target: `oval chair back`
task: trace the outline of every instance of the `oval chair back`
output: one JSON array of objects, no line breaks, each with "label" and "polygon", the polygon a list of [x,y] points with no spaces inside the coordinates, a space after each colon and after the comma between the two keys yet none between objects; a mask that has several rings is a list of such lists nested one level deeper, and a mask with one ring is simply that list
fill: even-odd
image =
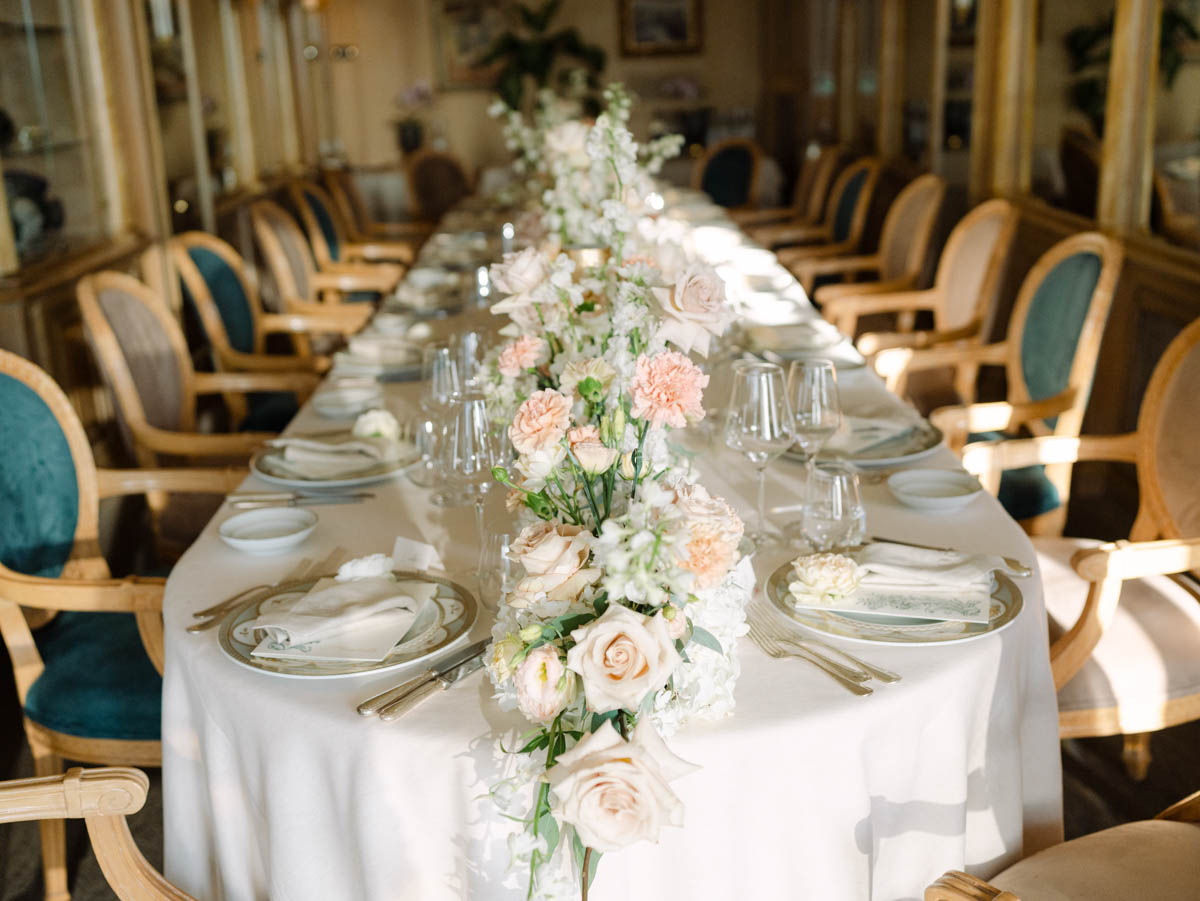
[{"label": "oval chair back", "polygon": [[1018,216],[1015,207],[1007,200],[993,199],[980,204],[963,217],[950,233],[939,261],[935,277],[935,288],[938,294],[938,304],[935,308],[935,328],[942,331],[965,328],[975,322],[979,327],[979,341],[986,335],[985,320],[995,308],[1005,267],[1017,228]]},{"label": "oval chair back", "polygon": [[443,215],[471,192],[472,188],[471,180],[461,162],[450,154],[426,148],[414,154],[407,160],[405,170],[411,196],[421,216],[432,221],[440,220]]},{"label": "oval chair back", "polygon": [[205,232],[190,231],[174,236],[168,243],[172,262],[178,272],[185,302],[192,305],[214,353],[214,363],[219,367],[230,360],[232,353],[257,354],[264,352],[264,341],[259,329],[258,319],[261,305],[256,290],[246,276],[244,262],[236,250],[223,240]]},{"label": "oval chair back", "polygon": [[831,243],[845,243],[856,250],[865,229],[872,198],[880,176],[881,164],[877,158],[867,157],[858,160],[845,168],[839,175],[832,188],[825,221],[831,227]]},{"label": "oval chair back", "polygon": [[923,270],[934,230],[945,194],[946,186],[943,179],[934,174],[924,174],[909,183],[894,200],[889,208],[882,227],[879,247],[880,263],[880,280],[911,279],[914,285]]},{"label": "oval chair back", "polygon": [[841,145],[823,146],[816,156],[806,160],[797,183],[796,195],[796,206],[804,223],[815,224],[821,222],[825,213],[825,209],[840,162],[845,153],[845,147]]},{"label": "oval chair back", "polygon": [[731,138],[718,142],[707,149],[704,155],[697,160],[692,172],[692,188],[706,192],[717,205],[729,208],[745,207],[754,202],[757,192],[761,150],[754,141],[743,138]]},{"label": "oval chair back", "polygon": [[1196,481],[1200,467],[1200,319],[1196,319],[1174,338],[1157,365],[1142,400],[1138,423],[1138,454],[1139,514],[1130,535],[1134,541],[1200,537],[1200,484]]},{"label": "oval chair back", "polygon": [[288,188],[293,206],[298,212],[319,270],[342,259],[342,244],[350,238],[345,235],[346,230],[333,200],[325,190],[310,181],[303,180],[290,183]]},{"label": "oval chair back", "polygon": [[285,308],[291,300],[312,301],[316,295],[314,289],[316,268],[310,247],[296,222],[279,204],[269,200],[260,200],[250,205],[250,215],[257,243],[277,286],[281,300]]},{"label": "oval chair back", "polygon": [[351,237],[357,240],[365,240],[368,234],[370,218],[349,169],[329,169],[323,170],[323,178],[327,191],[343,222],[352,230]]},{"label": "oval chair back", "polygon": [[114,399],[118,422],[133,455],[141,466],[157,465],[156,455],[147,448],[141,436],[150,429],[178,432],[193,432],[195,408],[194,375],[182,330],[159,297],[146,285],[126,273],[108,271],[90,274],[79,281],[76,290],[86,336],[99,363],[103,377]]}]

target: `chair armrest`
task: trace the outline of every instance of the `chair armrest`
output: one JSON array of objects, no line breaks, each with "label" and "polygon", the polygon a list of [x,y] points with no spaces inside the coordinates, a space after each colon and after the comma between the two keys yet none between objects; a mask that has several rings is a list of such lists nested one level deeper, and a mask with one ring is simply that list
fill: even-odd
[{"label": "chair armrest", "polygon": [[394,289],[402,276],[402,272],[393,270],[386,264],[380,264],[386,268],[379,272],[373,271],[374,267],[363,270],[345,270],[314,273],[312,278],[315,291],[337,291],[342,293],[357,291],[374,291],[385,293]]},{"label": "chair armrest", "polygon": [[305,313],[282,313],[264,314],[258,319],[264,332],[293,334],[320,333],[354,334],[363,328],[371,313],[369,305],[363,305],[361,310],[355,305],[322,305],[304,304],[308,307],[312,307],[321,312]]},{"label": "chair armrest", "polygon": [[[833,258],[818,258],[806,259],[799,263],[809,273],[813,275],[853,273],[878,270],[882,262],[879,254],[840,256]],[[789,252],[804,256],[808,252],[815,251],[819,248],[797,248]]]},{"label": "chair armrest", "polygon": [[1137,432],[1114,436],[1042,436],[1030,438],[976,442],[965,445],[962,455],[962,465],[969,472],[977,476],[989,492],[994,494],[998,491],[1000,476],[1006,470],[1035,465],[1072,463],[1088,460],[1101,460],[1136,463],[1138,455],[1138,439]]},{"label": "chair armrest", "polygon": [[798,268],[802,265],[821,258],[842,257],[849,255],[854,249],[854,245],[849,242],[838,242],[834,243],[822,242],[778,249],[776,253],[780,263],[785,266]]},{"label": "chair armrest", "polygon": [[857,349],[866,357],[870,358],[889,348],[905,348],[920,349],[978,338],[982,324],[980,320],[976,320],[962,328],[941,331],[891,332],[866,332],[856,340]]},{"label": "chair armrest", "polygon": [[787,220],[796,220],[800,214],[800,210],[794,207],[775,207],[771,208],[739,210],[732,213],[731,217],[735,223],[744,228],[753,226],[777,223]]},{"label": "chair armrest", "polygon": [[149,781],[145,774],[135,768],[73,768],[61,775],[13,780],[0,783],[0,823],[100,816],[124,816],[135,813],[143,807],[148,793]]},{"label": "chair armrest", "polygon": [[800,244],[830,240],[832,236],[832,226],[789,223],[764,226],[750,230],[750,237],[767,247],[771,248],[793,244]]},{"label": "chair armrest", "polygon": [[209,394],[229,392],[251,392],[264,391],[295,392],[303,398],[312,393],[318,383],[318,378],[311,372],[264,372],[242,373],[230,372],[194,373],[194,389],[199,394]]},{"label": "chair armrest", "polygon": [[22,574],[0,566],[0,594],[6,600],[19,605],[48,610],[71,611],[128,612],[160,612],[165,579],[131,576],[120,579],[81,579],[47,578]]},{"label": "chair armrest", "polygon": [[935,290],[890,292],[882,294],[872,294],[864,291],[869,285],[852,284],[844,286],[845,290],[822,300],[822,315],[846,334],[852,335],[857,326],[859,316],[875,313],[910,312],[935,308],[939,297]]},{"label": "chair armrest", "polygon": [[1059,394],[1045,400],[1014,403],[1005,401],[947,406],[936,409],[929,415],[929,421],[946,435],[948,445],[957,452],[962,450],[969,434],[990,431],[1008,431],[1022,424],[1060,414],[1070,408],[1076,395],[1076,388],[1071,388]]},{"label": "chair armrest", "polygon": [[812,298],[824,309],[825,305],[844,297],[868,297],[882,294],[893,295],[912,287],[913,277],[901,276],[896,278],[869,282],[855,282],[823,285],[815,290]]},{"label": "chair armrest", "polygon": [[372,239],[402,239],[409,238],[421,241],[428,237],[436,227],[434,223],[423,221],[399,222],[373,221],[367,224],[368,235]]},{"label": "chair armrest", "polygon": [[398,240],[384,241],[356,242],[345,244],[343,249],[347,258],[364,260],[374,262],[391,261],[410,265],[414,258],[414,249],[410,243]]},{"label": "chair armrest", "polygon": [[1200,791],[1198,791],[1171,805],[1156,815],[1154,819],[1163,819],[1179,821],[1200,823]]},{"label": "chair armrest", "polygon": [[1004,365],[1009,350],[1005,342],[995,344],[964,346],[938,346],[925,349],[897,348],[882,351],[875,358],[874,365],[876,372],[885,379],[888,388],[894,393],[902,394],[909,372],[948,367],[958,369],[965,366]]},{"label": "chair armrest", "polygon": [[101,498],[159,491],[227,494],[237,488],[248,474],[248,469],[237,467],[219,469],[161,469],[153,470],[133,469],[127,470],[97,469],[99,492]]},{"label": "chair armrest", "polygon": [[948,871],[925,890],[924,901],[1022,901],[1016,895],[999,889],[975,877],[961,871]]},{"label": "chair armrest", "polygon": [[290,354],[286,355],[276,354],[244,353],[232,350],[219,351],[220,360],[224,367],[235,372],[258,373],[280,373],[313,372],[312,358]]},{"label": "chair armrest", "polygon": [[1072,558],[1071,563],[1077,574],[1089,583],[1088,596],[1079,617],[1069,630],[1052,644],[1050,651],[1051,663],[1056,689],[1061,689],[1086,663],[1115,614],[1124,581],[1154,575],[1164,575],[1182,572],[1200,567],[1200,538],[1131,543],[1122,541],[1078,551]]},{"label": "chair armrest", "polygon": [[266,442],[278,436],[268,433],[225,433],[221,434],[178,432],[159,429],[148,425],[132,426],[136,442],[157,453],[188,457],[213,458],[231,458],[245,461]]}]

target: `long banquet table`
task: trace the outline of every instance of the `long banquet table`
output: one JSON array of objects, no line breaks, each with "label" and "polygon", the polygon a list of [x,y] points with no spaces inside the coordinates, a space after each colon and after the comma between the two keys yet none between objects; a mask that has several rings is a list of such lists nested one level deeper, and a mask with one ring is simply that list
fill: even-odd
[{"label": "long banquet table", "polygon": [[[471,509],[435,507],[428,492],[402,478],[373,486],[375,499],[359,505],[317,507],[319,528],[299,549],[277,557],[248,557],[221,544],[216,527],[230,512],[221,512],[172,571],[164,599],[167,659],[163,701],[166,874],[197,898],[291,901],[518,898],[525,890],[505,883],[508,835],[520,828],[498,816],[486,794],[501,772],[494,739],[522,721],[495,706],[486,676],[474,675],[391,724],[357,716],[357,702],[425,668],[420,664],[379,675],[333,680],[300,680],[251,671],[227,659],[211,632],[187,634],[191,613],[252,585],[274,583],[305,558],[320,560],[340,546],[354,556],[390,551],[397,535],[435,545],[447,570],[473,588],[477,543]],[[1061,839],[1061,794],[1056,711],[1039,577],[1021,581],[1025,607],[1011,628],[972,641],[933,647],[857,646],[852,649],[904,678],[858,699],[801,661],[772,659],[742,638],[736,715],[721,722],[686,727],[671,740],[672,750],[703,769],[673,784],[686,807],[686,827],[665,830],[659,845],[640,844],[604,857],[591,896],[595,899],[741,898],[914,899],[945,869],[964,867],[986,877],[1024,855]],[[1026,536],[991,497],[979,499],[957,515],[939,518],[901,507],[877,481],[863,486],[870,534],[1012,556],[1037,567]],[[755,493],[753,471],[717,441],[696,458],[706,485],[751,518]],[[797,514],[804,467],[781,459],[767,471],[776,523]],[[868,369],[850,369],[839,376],[844,406],[881,402],[887,393]],[[816,315],[793,280],[767,305],[766,322]],[[387,384],[389,406],[416,407],[418,384]],[[331,427],[306,406],[288,430],[303,434]],[[487,509],[489,529],[513,531],[497,495]],[[782,551],[753,561],[760,583],[788,556]],[[954,457],[944,448],[927,465],[954,466]],[[486,636],[491,620],[484,611],[471,636]],[[251,477],[246,487],[268,487]]]}]

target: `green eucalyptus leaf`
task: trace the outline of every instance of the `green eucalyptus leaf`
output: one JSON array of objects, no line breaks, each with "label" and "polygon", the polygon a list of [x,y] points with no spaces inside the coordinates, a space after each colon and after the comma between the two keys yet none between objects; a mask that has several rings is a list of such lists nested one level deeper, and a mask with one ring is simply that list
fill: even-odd
[{"label": "green eucalyptus leaf", "polygon": [[693,625],[692,628],[691,641],[708,648],[719,654],[724,653],[720,642],[708,631],[700,627]]}]

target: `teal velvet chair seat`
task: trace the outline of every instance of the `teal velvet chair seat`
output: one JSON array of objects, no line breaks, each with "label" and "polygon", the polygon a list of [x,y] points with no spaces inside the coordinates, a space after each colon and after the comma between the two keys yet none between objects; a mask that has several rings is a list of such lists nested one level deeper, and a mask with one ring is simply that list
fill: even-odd
[{"label": "teal velvet chair seat", "polygon": [[[230,347],[239,352],[248,354],[256,352],[255,325],[249,299],[235,270],[217,254],[205,247],[191,246],[187,248],[188,255],[202,276],[221,317]],[[183,281],[182,290],[185,301],[194,308],[196,302]]]},{"label": "teal velvet chair seat", "polygon": [[374,291],[353,291],[345,299],[346,302],[353,303],[375,303],[382,300],[382,293]]},{"label": "teal velvet chair seat", "polygon": [[316,221],[326,243],[330,257],[334,261],[340,260],[340,240],[330,212],[320,198],[310,191],[304,191],[304,198]]},{"label": "teal velvet chair seat", "polygon": [[240,431],[249,432],[272,432],[277,433],[283,430],[298,412],[299,408],[295,395],[289,392],[257,392],[247,395],[248,407],[247,415],[240,425]]},{"label": "teal velvet chair seat", "polygon": [[[1046,475],[1044,466],[1037,465],[1007,470],[1002,473],[997,497],[1004,509],[1016,520],[1027,519],[1047,513],[1059,507],[1062,501],[1059,491]],[[1002,440],[1011,437],[999,432],[971,433],[969,441],[976,442]]]},{"label": "teal velvet chair seat", "polygon": [[26,694],[25,712],[29,719],[49,729],[80,737],[144,741],[158,741],[161,727],[161,679],[145,652],[133,613],[60,612],[50,623],[33,633],[46,668]]},{"label": "teal velvet chair seat", "polygon": [[869,169],[863,168],[850,178],[839,198],[834,217],[832,232],[832,242],[841,242],[847,240],[850,236],[856,206],[860,195],[867,180],[869,173]]}]

